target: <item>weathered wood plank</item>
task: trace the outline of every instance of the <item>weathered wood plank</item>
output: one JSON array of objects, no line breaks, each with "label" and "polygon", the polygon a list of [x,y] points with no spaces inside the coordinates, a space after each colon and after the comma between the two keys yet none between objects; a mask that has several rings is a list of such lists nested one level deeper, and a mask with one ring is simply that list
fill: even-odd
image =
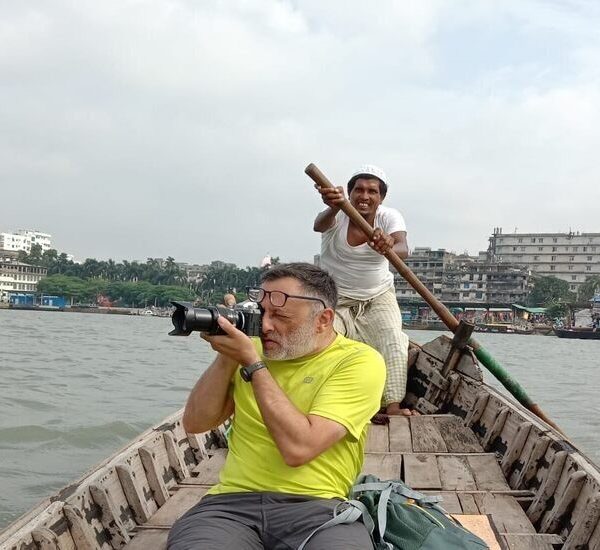
[{"label": "weathered wood plank", "polygon": [[576,522],[573,529],[565,542],[565,550],[580,548],[589,540],[595,527],[600,524],[600,493],[596,493],[593,497],[588,500],[586,508],[576,517]]},{"label": "weathered wood plank", "polygon": [[148,526],[172,526],[174,522],[178,519],[193,506],[198,503],[208,490],[208,487],[190,487],[182,487],[167,501],[165,505],[158,510],[146,524]]},{"label": "weathered wood plank", "polygon": [[527,511],[528,516],[532,522],[537,522],[546,510],[550,498],[554,495],[565,465],[567,454],[565,451],[560,451],[555,454],[547,472],[543,482],[534,500],[529,507]]},{"label": "weathered wood plank", "polygon": [[510,534],[509,534],[502,534],[501,536],[509,550],[553,550],[554,548],[553,544],[559,544],[563,541],[561,538],[554,535],[549,536],[545,535]]},{"label": "weathered wood plank", "polygon": [[479,514],[480,512],[478,507],[474,499],[472,494],[466,493],[458,493],[457,496],[461,505],[462,509],[462,513],[467,514]]},{"label": "weathered wood plank", "polygon": [[544,516],[541,523],[540,532],[545,533],[556,532],[561,524],[565,523],[564,519],[571,516],[571,512],[574,506],[577,497],[580,493],[587,476],[585,472],[580,470],[570,474],[568,483],[564,491],[556,495],[553,508]]},{"label": "weathered wood plank", "polygon": [[213,485],[219,482],[219,473],[225,462],[227,454],[227,449],[217,449],[209,459],[203,462],[204,468],[199,471],[197,477],[189,477],[181,481],[179,485]]},{"label": "weathered wood plank", "polygon": [[474,478],[465,456],[442,455],[438,455],[437,459],[442,488],[445,490],[476,490],[477,486]]},{"label": "weathered wood plank", "polygon": [[404,455],[404,463],[405,483],[414,489],[441,489],[441,485],[440,474],[438,469],[437,458],[435,455],[413,454],[409,455]]},{"label": "weathered wood plank", "polygon": [[412,442],[409,417],[391,416],[389,426],[389,450],[392,452],[412,452]]},{"label": "weathered wood plank", "polygon": [[[513,471],[522,464],[518,459],[520,458],[526,444],[529,433],[532,428],[532,423],[522,421],[519,422],[514,435],[511,439],[506,439],[507,449],[501,461],[501,467],[506,477],[509,477],[512,472]],[[502,435],[504,438],[504,433]]]},{"label": "weathered wood plank", "polygon": [[122,550],[146,550],[150,549],[155,550],[165,550],[169,531],[165,529],[144,529],[139,531],[133,539],[126,546],[122,547]]},{"label": "weathered wood plank", "polygon": [[489,550],[503,550],[499,543],[497,531],[491,519],[485,515],[459,514],[452,514],[453,518],[466,529],[473,533],[484,541],[487,545]]},{"label": "weathered wood plank", "polygon": [[423,494],[429,495],[442,496],[442,501],[438,503],[445,511],[451,514],[461,514],[463,513],[461,504],[458,497],[458,494],[453,492],[447,491],[422,491]]},{"label": "weathered wood plank", "polygon": [[486,514],[491,514],[500,533],[528,533],[535,534],[535,530],[522,508],[512,496],[500,494],[486,493],[474,493],[473,497],[481,513]]},{"label": "weathered wood plank", "polygon": [[385,452],[389,451],[389,442],[388,425],[383,425],[371,424],[369,427],[365,449],[366,452]]},{"label": "weathered wood plank", "polygon": [[483,452],[483,448],[472,430],[464,425],[461,419],[453,415],[449,415],[441,417],[439,416],[434,419],[443,438],[449,453],[460,452]]},{"label": "weathered wood plank", "polygon": [[478,489],[490,491],[495,490],[509,490],[510,488],[497,461],[493,455],[485,454],[487,455],[471,455],[466,457],[474,477]]},{"label": "weathered wood plank", "polygon": [[434,418],[430,418],[426,416],[412,416],[410,420],[412,440],[412,444],[414,452],[447,452],[448,450]]},{"label": "weathered wood plank", "polygon": [[365,453],[365,459],[362,470],[362,474],[372,474],[377,476],[383,480],[399,480],[401,475],[402,455],[400,454],[374,453]]},{"label": "weathered wood plank", "polygon": [[522,488],[527,486],[530,480],[534,477],[537,470],[539,461],[543,458],[550,443],[550,439],[545,435],[541,435],[541,432],[534,426],[529,436],[521,457],[523,464],[521,468],[514,470],[509,479],[510,486],[514,488]]}]

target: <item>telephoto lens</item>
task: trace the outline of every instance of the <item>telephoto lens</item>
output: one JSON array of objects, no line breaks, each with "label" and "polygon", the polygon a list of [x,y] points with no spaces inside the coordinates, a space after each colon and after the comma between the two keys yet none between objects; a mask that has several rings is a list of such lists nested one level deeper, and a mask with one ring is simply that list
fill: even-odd
[{"label": "telephoto lens", "polygon": [[194,331],[204,332],[210,335],[222,335],[226,333],[219,327],[217,320],[219,316],[223,316],[237,328],[249,336],[259,336],[261,327],[261,314],[258,309],[248,310],[233,309],[211,305],[201,308],[195,308],[191,302],[176,302],[170,302],[176,308],[171,317],[174,329],[168,334],[174,336],[187,336]]}]

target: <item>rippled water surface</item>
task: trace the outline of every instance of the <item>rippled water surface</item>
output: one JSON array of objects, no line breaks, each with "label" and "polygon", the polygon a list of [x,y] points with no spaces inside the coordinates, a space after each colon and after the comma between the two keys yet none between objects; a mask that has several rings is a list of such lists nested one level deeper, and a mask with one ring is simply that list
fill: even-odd
[{"label": "rippled water surface", "polygon": [[[171,325],[169,319],[107,315],[0,310],[0,528],[23,513],[37,502],[68,483],[125,444],[142,431],[182,406],[191,387],[213,356],[212,350],[196,335],[186,338],[167,337]],[[489,350],[522,384],[533,398],[572,438],[583,451],[596,461],[600,461],[600,406],[596,397],[600,386],[600,341],[561,340],[554,337],[482,334],[477,337]],[[410,337],[420,343],[439,336],[440,332],[412,331]]]}]

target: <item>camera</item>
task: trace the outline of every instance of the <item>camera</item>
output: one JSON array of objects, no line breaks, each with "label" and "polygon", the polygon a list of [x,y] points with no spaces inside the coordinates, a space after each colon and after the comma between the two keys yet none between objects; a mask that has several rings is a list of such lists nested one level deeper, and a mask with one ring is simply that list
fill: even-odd
[{"label": "camera", "polygon": [[262,313],[256,304],[253,308],[242,307],[237,305],[232,309],[220,306],[209,305],[205,307],[195,308],[191,302],[170,302],[175,308],[171,318],[175,328],[168,334],[172,336],[188,336],[193,331],[205,332],[210,335],[222,335],[226,333],[218,326],[217,320],[219,316],[223,316],[239,330],[250,336],[261,336]]}]

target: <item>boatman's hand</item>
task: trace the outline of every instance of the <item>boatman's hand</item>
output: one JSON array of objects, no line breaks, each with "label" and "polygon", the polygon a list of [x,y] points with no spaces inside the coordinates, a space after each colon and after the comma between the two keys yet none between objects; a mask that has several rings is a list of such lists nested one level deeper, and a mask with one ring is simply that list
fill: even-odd
[{"label": "boatman's hand", "polygon": [[315,183],[315,187],[321,195],[323,202],[329,207],[335,210],[339,210],[340,206],[345,199],[344,191],[342,187],[340,186],[333,188],[324,188]]},{"label": "boatman's hand", "polygon": [[380,254],[385,255],[388,251],[392,249],[395,243],[394,238],[387,234],[383,232],[380,228],[375,228],[372,239],[368,243],[371,248]]},{"label": "boatman's hand", "polygon": [[217,322],[226,335],[209,335],[205,333],[201,333],[201,337],[209,343],[214,350],[221,354],[226,356],[244,366],[248,366],[261,360],[261,359],[252,341],[246,334],[236,328],[226,319],[222,316],[218,316]]}]

